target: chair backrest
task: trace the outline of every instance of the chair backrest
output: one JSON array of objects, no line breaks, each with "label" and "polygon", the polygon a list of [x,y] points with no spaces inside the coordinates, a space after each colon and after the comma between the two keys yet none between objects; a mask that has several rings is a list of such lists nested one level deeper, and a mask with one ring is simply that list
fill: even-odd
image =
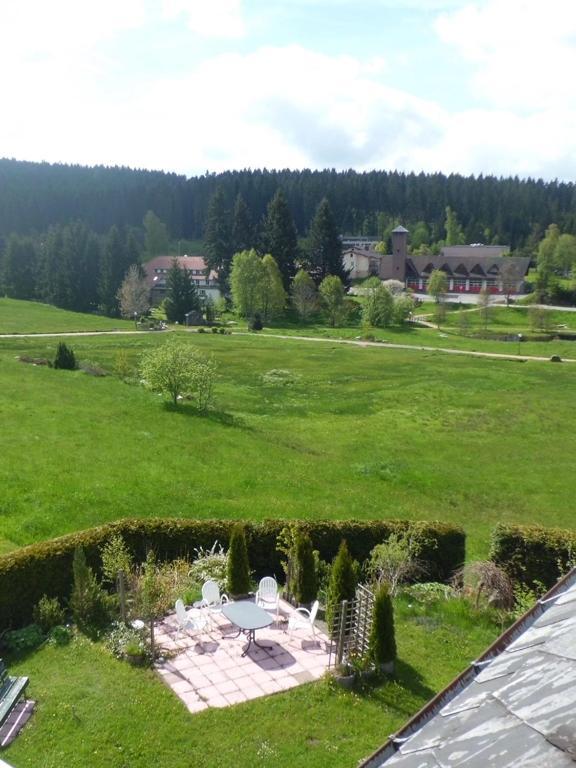
[{"label": "chair backrest", "polygon": [[278,585],[276,581],[273,577],[265,577],[260,580],[258,589],[258,593],[260,597],[267,598],[275,598],[277,594],[278,590]]},{"label": "chair backrest", "polygon": [[319,608],[319,602],[317,599],[313,604],[310,611],[310,622],[311,626],[314,622]]},{"label": "chair backrest", "polygon": [[217,582],[213,580],[208,580],[203,584],[202,589],[202,597],[205,602],[208,606],[220,603],[220,590],[219,586]]},{"label": "chair backrest", "polygon": [[187,616],[186,610],[183,602],[181,599],[177,599],[175,605],[176,614],[178,619],[180,623],[186,622]]}]

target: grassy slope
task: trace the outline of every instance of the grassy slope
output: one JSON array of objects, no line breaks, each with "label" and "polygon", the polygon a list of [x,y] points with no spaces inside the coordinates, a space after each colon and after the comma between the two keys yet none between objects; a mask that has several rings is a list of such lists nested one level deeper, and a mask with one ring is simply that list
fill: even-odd
[{"label": "grassy slope", "polygon": [[[576,480],[570,460],[576,439],[572,425],[574,375],[572,366],[492,361],[412,352],[234,336],[190,336],[196,345],[215,354],[221,371],[216,391],[219,411],[202,418],[186,405],[177,412],[166,409],[158,397],[114,378],[96,379],[86,375],[24,365],[15,360],[19,352],[46,356],[55,343],[45,339],[0,341],[0,411],[2,415],[0,481],[3,491],[0,503],[0,537],[4,549],[125,516],[331,517],[395,517],[443,519],[463,524],[470,536],[470,555],[486,554],[490,529],[500,519],[571,526]],[[112,367],[119,348],[127,351],[134,364],[145,347],[163,342],[163,335],[81,338],[74,340],[76,355]],[[295,383],[282,387],[263,384],[262,373],[276,368],[289,369],[298,377]]]},{"label": "grassy slope", "polygon": [[134,330],[134,324],[130,321],[116,319],[61,310],[49,305],[32,302],[27,302],[4,298],[0,298],[0,334],[31,333],[55,333],[75,331],[108,331],[117,329]]},{"label": "grassy slope", "polygon": [[7,758],[20,768],[37,768],[40,753],[42,768],[55,768],[64,765],[74,768],[142,768],[154,764],[185,768],[192,764],[205,768],[249,768],[273,765],[313,768],[327,766],[350,766],[371,752],[492,641],[498,630],[492,625],[456,608],[459,615],[411,610],[406,603],[399,605],[397,637],[400,657],[397,680],[362,693],[344,691],[324,681],[229,708],[190,715],[176,697],[150,672],[130,668],[87,641],[77,641],[67,648],[47,647],[11,667],[14,671],[31,676],[29,695],[38,701],[37,710],[28,726],[7,753]]}]

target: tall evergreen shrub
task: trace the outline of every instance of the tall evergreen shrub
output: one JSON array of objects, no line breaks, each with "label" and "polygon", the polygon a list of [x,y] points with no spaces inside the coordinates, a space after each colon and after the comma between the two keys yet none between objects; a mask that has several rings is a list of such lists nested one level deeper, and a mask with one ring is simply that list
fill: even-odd
[{"label": "tall evergreen shrub", "polygon": [[296,574],[295,595],[299,603],[307,604],[312,602],[316,599],[317,593],[317,583],[316,564],[313,551],[312,541],[307,533],[300,532],[296,539],[295,553],[296,555]]},{"label": "tall evergreen shrub", "polygon": [[393,607],[389,589],[386,583],[381,585],[376,594],[373,612],[373,623],[369,643],[371,659],[379,666],[393,662],[396,658],[397,651],[396,646]]},{"label": "tall evergreen shrub", "polygon": [[233,528],[230,540],[228,561],[227,582],[227,588],[231,595],[243,595],[248,593],[250,586],[250,572],[245,533],[244,524],[238,523]]},{"label": "tall evergreen shrub", "polygon": [[79,546],[75,549],[72,567],[73,571],[73,586],[70,601],[70,606],[74,620],[81,631],[91,636],[95,634],[108,623],[110,616],[110,604],[107,594],[101,587],[93,571],[87,564],[85,553],[83,547]]},{"label": "tall evergreen shrub", "polygon": [[354,566],[354,562],[350,554],[346,541],[342,540],[331,570],[326,609],[326,617],[329,629],[332,630],[337,606],[344,600],[352,600],[355,596],[357,581],[356,572]]}]

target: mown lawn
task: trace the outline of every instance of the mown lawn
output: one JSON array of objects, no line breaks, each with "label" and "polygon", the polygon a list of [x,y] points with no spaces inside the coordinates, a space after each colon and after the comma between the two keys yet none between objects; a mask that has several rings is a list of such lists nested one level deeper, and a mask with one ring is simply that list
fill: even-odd
[{"label": "mown lawn", "polygon": [[350,766],[373,751],[454,676],[465,668],[499,633],[498,626],[459,603],[425,609],[402,600],[397,605],[397,637],[399,656],[396,679],[356,692],[345,691],[326,680],[236,706],[192,715],[152,672],[135,669],[113,658],[101,647],[81,638],[65,648],[48,646],[10,666],[13,672],[30,675],[28,695],[37,701],[37,709],[30,722],[5,756],[19,768],[59,768],[64,765],[74,768],[144,768],[150,765],[210,768],[249,768],[274,765],[299,767]]},{"label": "mown lawn", "polygon": [[27,302],[5,298],[0,298],[0,334],[41,333],[52,333],[96,331],[127,330],[134,330],[134,323],[130,321],[61,310],[50,305],[34,302]]},{"label": "mown lawn", "polygon": [[[285,517],[441,519],[463,524],[469,536],[469,557],[486,556],[491,528],[500,520],[572,527],[576,477],[571,464],[575,448],[573,393],[575,366],[453,357],[442,354],[273,339],[262,336],[191,334],[184,337],[216,358],[219,368],[215,411],[202,417],[188,404],[173,411],[157,396],[112,376],[104,378],[22,364],[17,355],[52,356],[56,342],[50,338],[0,340],[1,485],[0,538],[3,550],[125,516],[165,516],[250,518]],[[129,336],[78,337],[73,343],[77,356],[113,370],[120,351],[135,365],[144,349],[165,341],[166,334]],[[268,383],[266,373],[278,369],[288,371],[286,384]]]}]

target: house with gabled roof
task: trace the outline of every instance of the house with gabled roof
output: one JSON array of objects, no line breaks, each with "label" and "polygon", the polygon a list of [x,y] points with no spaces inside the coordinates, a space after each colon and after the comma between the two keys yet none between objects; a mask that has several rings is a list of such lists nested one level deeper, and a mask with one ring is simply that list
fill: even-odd
[{"label": "house with gabled roof", "polygon": [[389,737],[382,747],[361,764],[361,768],[572,768],[576,762],[576,567],[561,580],[460,675],[413,717],[401,730]]},{"label": "house with gabled roof", "polygon": [[408,254],[408,230],[400,226],[392,231],[392,254],[383,254],[371,249],[355,246],[343,251],[343,261],[351,279],[362,279],[374,275],[383,280],[394,279],[404,282],[406,287],[425,294],[431,273],[435,270],[442,270],[448,277],[448,292],[458,294],[479,293],[483,288],[494,294],[516,294],[524,292],[524,283],[530,264],[529,257],[516,257],[508,255],[508,246],[475,244],[462,246],[444,246],[438,255],[417,256]]},{"label": "house with gabled roof", "polygon": [[198,294],[201,299],[205,299],[209,297],[213,300],[219,299],[221,295],[217,278],[217,273],[213,270],[208,272],[205,260],[200,256],[174,256],[162,255],[154,258],[143,265],[145,271],[147,283],[150,289],[152,305],[158,305],[166,295],[166,278],[175,259],[179,266],[187,271],[195,285]]}]

